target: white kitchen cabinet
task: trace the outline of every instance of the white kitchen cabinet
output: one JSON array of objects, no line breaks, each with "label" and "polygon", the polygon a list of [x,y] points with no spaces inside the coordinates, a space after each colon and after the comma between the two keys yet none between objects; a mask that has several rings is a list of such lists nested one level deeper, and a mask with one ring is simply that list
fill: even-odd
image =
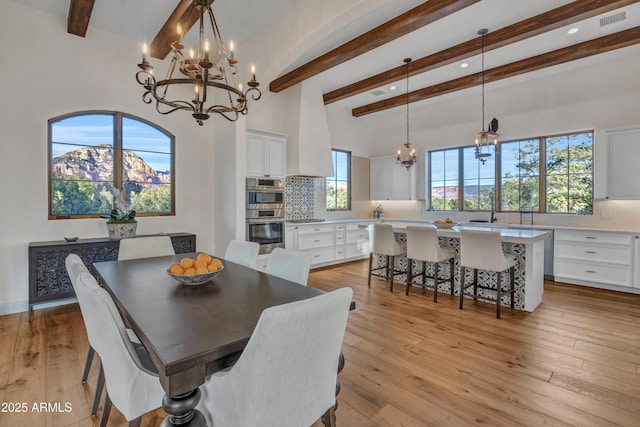
[{"label": "white kitchen cabinet", "polygon": [[266,272],[266,269],[268,262],[270,254],[261,254],[257,256],[256,263],[256,267],[255,265],[256,270],[263,271],[261,272]]},{"label": "white kitchen cabinet", "polygon": [[281,135],[273,134],[251,130],[247,130],[247,169],[246,174],[250,177],[261,177],[282,178],[286,178],[286,137]]},{"label": "white kitchen cabinet", "polygon": [[634,278],[634,235],[626,232],[578,230],[560,230],[556,229],[554,235],[554,273],[555,281],[598,287],[609,288],[609,286],[622,287],[632,287]]},{"label": "white kitchen cabinet", "polygon": [[335,229],[333,225],[313,225],[311,226],[298,226],[298,233],[297,250],[311,254],[311,266],[332,261],[335,259]]},{"label": "white kitchen cabinet", "polygon": [[638,168],[638,159],[640,159],[640,126],[620,128],[603,131],[605,135],[606,155],[607,159],[606,166],[606,178],[607,182],[606,189],[606,198],[611,199],[629,199],[640,200],[640,168]]},{"label": "white kitchen cabinet", "polygon": [[347,222],[333,222],[329,224],[304,224],[290,225],[286,226],[285,243],[286,248],[309,253],[311,257],[311,267],[318,267],[365,258],[369,255],[368,234],[367,229],[359,229],[360,222]]},{"label": "white kitchen cabinet", "polygon": [[367,257],[369,254],[369,239],[368,230],[359,228],[357,224],[348,224],[346,232],[346,258],[358,258]]},{"label": "white kitchen cabinet", "polygon": [[414,164],[408,171],[404,166],[397,164],[395,156],[387,156],[370,159],[370,196],[371,200],[417,200],[417,169]]}]

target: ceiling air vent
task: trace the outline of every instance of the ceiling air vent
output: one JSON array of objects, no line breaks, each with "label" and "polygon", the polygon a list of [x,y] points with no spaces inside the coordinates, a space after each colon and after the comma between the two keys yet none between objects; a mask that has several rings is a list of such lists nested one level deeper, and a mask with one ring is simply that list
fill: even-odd
[{"label": "ceiling air vent", "polygon": [[627,19],[627,11],[623,11],[618,13],[614,14],[601,18],[600,19],[600,26],[603,27],[612,24],[624,21]]},{"label": "ceiling air vent", "polygon": [[386,92],[382,90],[378,89],[370,93],[371,95],[378,96],[384,95]]}]

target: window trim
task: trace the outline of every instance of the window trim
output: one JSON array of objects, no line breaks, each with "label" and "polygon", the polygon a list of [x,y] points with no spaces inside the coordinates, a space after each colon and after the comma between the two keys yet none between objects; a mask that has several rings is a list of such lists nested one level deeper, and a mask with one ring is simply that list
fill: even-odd
[{"label": "window trim", "polygon": [[[325,192],[325,207],[326,211],[331,212],[343,212],[352,210],[352,151],[348,150],[332,148],[332,162],[333,160],[333,152],[340,152],[348,154],[347,181],[347,207],[343,209],[339,208],[331,209],[327,208],[326,195],[326,189]],[[334,164],[334,176],[336,177],[335,182],[338,183],[337,176],[337,172]],[[326,177],[325,180],[325,190],[326,188],[326,182],[332,177]]]},{"label": "window trim", "polygon": [[[166,213],[139,213],[135,217],[172,216],[176,216],[175,199],[175,136],[170,132],[158,125],[143,118],[130,114],[118,111],[104,110],[84,110],[65,114],[49,119],[47,125],[47,197],[47,215],[49,220],[100,218],[100,214],[86,214],[52,215],[52,196],[51,192],[52,186],[52,143],[52,128],[54,124],[62,120],[74,117],[93,115],[113,115],[114,137],[113,145],[114,161],[113,169],[114,179],[114,184],[117,188],[121,188],[122,182],[122,157],[123,153],[122,142],[122,128],[123,118],[135,120],[154,128],[165,135],[170,139],[170,145],[171,155],[170,164],[172,177],[170,185],[171,191],[170,212]],[[121,159],[118,162],[114,159]]]}]

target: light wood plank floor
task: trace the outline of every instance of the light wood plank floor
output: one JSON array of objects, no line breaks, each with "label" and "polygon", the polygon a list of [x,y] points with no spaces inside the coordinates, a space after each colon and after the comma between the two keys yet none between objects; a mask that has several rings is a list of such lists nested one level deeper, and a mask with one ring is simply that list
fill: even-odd
[{"label": "light wood plank floor", "polygon": [[[341,427],[377,426],[388,427],[489,425],[494,426],[640,426],[640,296],[547,282],[542,304],[533,314],[505,309],[501,320],[496,319],[493,305],[465,300],[465,310],[458,310],[458,299],[442,294],[434,305],[431,291],[413,288],[408,298],[400,285],[391,294],[383,280],[373,278],[371,290],[366,285],[367,262],[363,261],[312,271],[309,285],[326,291],[345,286],[353,287],[357,308],[350,315],[343,348],[347,363],[340,377],[342,387],[337,415]],[[0,403],[5,404],[26,402],[27,413],[0,412],[0,426],[96,426],[98,420],[88,416],[97,369],[93,369],[89,382],[83,386],[80,379],[88,344],[79,308],[73,305],[37,310],[32,323],[26,322],[26,313],[0,317]],[[158,426],[165,415],[160,409],[143,417],[143,426]],[[33,406],[42,402],[60,404],[61,412],[35,412]],[[111,415],[109,426],[127,425],[115,407]],[[64,413],[65,402],[70,402],[71,410]]]}]

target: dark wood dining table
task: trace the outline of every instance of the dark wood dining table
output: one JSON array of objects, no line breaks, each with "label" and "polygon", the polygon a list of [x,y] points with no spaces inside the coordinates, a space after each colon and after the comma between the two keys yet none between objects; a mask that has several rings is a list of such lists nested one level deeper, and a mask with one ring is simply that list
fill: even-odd
[{"label": "dark wood dining table", "polygon": [[234,363],[246,345],[263,310],[269,307],[314,297],[324,292],[224,260],[224,269],[208,283],[190,286],[179,283],[169,276],[166,271],[170,264],[186,256],[195,257],[196,253],[171,256],[94,263],[93,268],[99,281],[111,295],[126,321],[138,336],[159,370],[160,382],[165,391],[162,406],[169,415],[163,422],[162,426],[205,426],[204,417],[195,407],[200,397],[199,386],[204,383],[206,376]]}]

